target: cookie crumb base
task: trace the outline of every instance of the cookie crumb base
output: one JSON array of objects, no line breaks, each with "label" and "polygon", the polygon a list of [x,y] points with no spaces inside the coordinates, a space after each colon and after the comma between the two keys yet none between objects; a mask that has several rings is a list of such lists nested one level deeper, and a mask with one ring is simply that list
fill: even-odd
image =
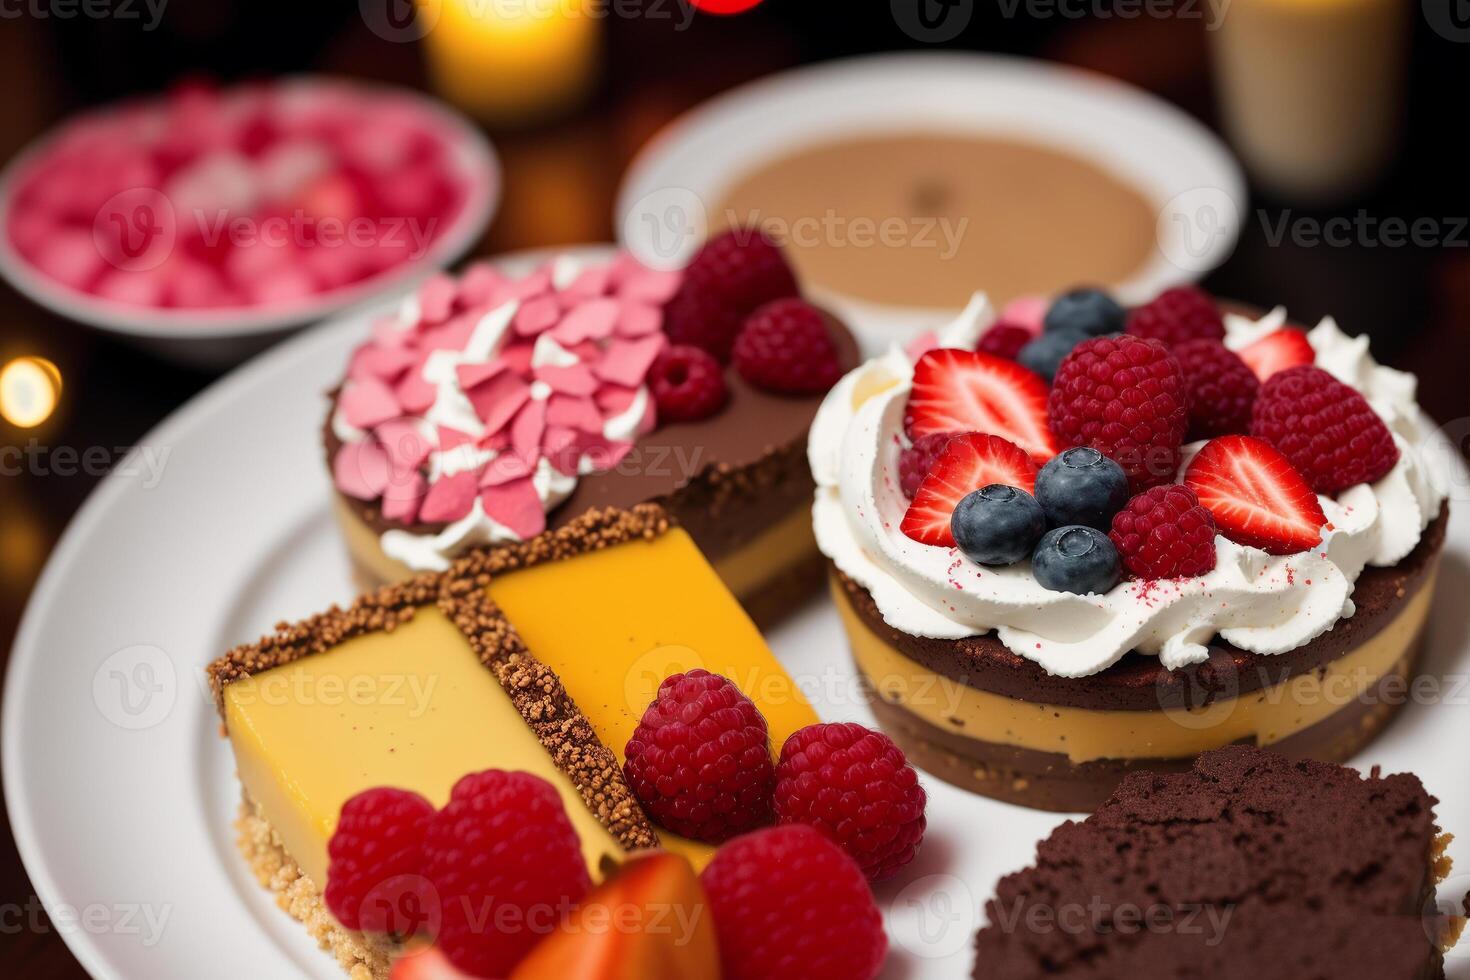
[{"label": "cookie crumb base", "polygon": [[244,796],[235,825],[237,846],[256,880],[274,895],[276,903],[281,909],[305,925],[308,933],[322,949],[329,950],[352,980],[387,980],[397,944],[387,939],[377,939],[343,928],[327,910],[320,891],[286,852],[274,830],[255,804]]}]

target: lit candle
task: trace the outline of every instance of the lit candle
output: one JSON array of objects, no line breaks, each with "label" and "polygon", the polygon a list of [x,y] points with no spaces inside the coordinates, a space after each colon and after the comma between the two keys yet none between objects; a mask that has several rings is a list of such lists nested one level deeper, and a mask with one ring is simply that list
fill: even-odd
[{"label": "lit candle", "polygon": [[46,421],[53,413],[59,400],[61,388],[61,374],[53,363],[43,358],[27,356],[14,359],[0,369],[0,416],[18,428],[32,428]]},{"label": "lit candle", "polygon": [[426,18],[424,39],[432,79],[441,95],[481,120],[492,123],[523,123],[564,110],[576,102],[589,88],[599,62],[599,16],[588,0],[421,0],[420,15]]}]

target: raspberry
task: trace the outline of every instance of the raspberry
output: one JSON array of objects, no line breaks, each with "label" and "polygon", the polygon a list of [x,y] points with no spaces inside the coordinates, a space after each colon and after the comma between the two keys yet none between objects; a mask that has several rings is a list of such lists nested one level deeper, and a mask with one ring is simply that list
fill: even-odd
[{"label": "raspberry", "polygon": [[1133,497],[1113,519],[1109,536],[1118,550],[1125,570],[1136,578],[1150,580],[1199,577],[1214,569],[1216,561],[1215,535],[1216,525],[1210,512],[1201,505],[1194,491],[1181,484],[1155,487]]},{"label": "raspberry", "polygon": [[1275,373],[1264,383],[1254,406],[1250,434],[1271,444],[1286,457],[1317,493],[1332,495],[1355,484],[1373,482],[1389,472],[1400,456],[1390,431],[1361,394],[1316,366],[1297,366]]},{"label": "raspberry", "polygon": [[776,773],[775,811],[778,824],[798,823],[813,826],[842,846],[872,882],[889,878],[912,860],[924,836],[926,795],[901,749],[882,733],[854,723],[813,724],[792,734],[784,743]]},{"label": "raspberry", "polygon": [[870,980],[877,975],[886,953],[887,941],[878,907],[858,865],[847,854],[812,827],[794,824],[757,831],[733,840],[720,849],[701,876],[716,928],[723,980]]},{"label": "raspberry", "polygon": [[729,397],[720,362],[702,349],[687,345],[675,345],[664,350],[651,367],[648,378],[648,385],[654,397],[659,419],[672,422],[693,422],[712,416],[723,408]]},{"label": "raspberry", "polygon": [[1186,383],[1179,363],[1159,341],[1124,335],[1096,338],[1080,343],[1059,366],[1048,401],[1051,430],[1068,446],[1089,445],[1123,466],[1134,492],[1174,480],[1180,460],[1180,449],[1188,424]]},{"label": "raspberry", "polygon": [[626,747],[625,776],[652,819],[679,835],[714,844],[772,821],[771,804],[775,773],[769,753],[767,723],[753,703],[730,680],[699,668],[664,679]]},{"label": "raspberry", "polygon": [[1024,326],[1005,322],[998,322],[980,336],[975,350],[1011,360],[1015,360],[1021,349],[1037,336]]},{"label": "raspberry", "polygon": [[779,248],[757,228],[732,229],[707,241],[686,268],[680,289],[665,307],[664,328],[672,343],[699,346],[724,362],[729,359],[731,349],[743,320],[758,307],[773,300],[799,294],[795,279]]},{"label": "raspberry", "polygon": [[1150,302],[1133,310],[1128,318],[1126,332],[1131,335],[1158,340],[1170,348],[1185,341],[1203,339],[1222,341],[1225,335],[1223,319],[1213,299],[1201,289],[1193,286],[1182,286],[1165,290]]},{"label": "raspberry", "polygon": [[951,438],[960,433],[936,433],[919,437],[912,446],[901,451],[899,459],[900,488],[906,497],[912,499],[922,481],[945,450]]},{"label": "raspberry", "polygon": [[1229,434],[1249,432],[1251,411],[1260,385],[1255,374],[1240,357],[1215,340],[1197,339],[1184,341],[1174,346],[1171,351],[1180,363],[1187,385],[1191,438],[1206,439]]},{"label": "raspberry", "polygon": [[756,387],[787,393],[820,393],[831,387],[842,374],[839,356],[821,312],[800,298],[778,300],[760,307],[746,321],[735,342],[733,352],[735,366],[743,378]]},{"label": "raspberry", "polygon": [[432,904],[432,889],[424,875],[423,840],[434,809],[421,795],[403,790],[381,787],[358,793],[343,805],[337,826],[328,843],[329,864],[325,894],[327,907],[340,923],[349,929],[406,936],[422,930],[425,923],[418,915]]},{"label": "raspberry", "polygon": [[489,770],[461,778],[453,788],[449,802],[430,821],[424,844],[427,876],[437,888],[442,908],[442,925],[436,941],[456,967],[479,977],[504,976],[545,933],[554,928],[567,907],[582,900],[592,886],[578,839],[557,791],[549,782],[527,773]]}]

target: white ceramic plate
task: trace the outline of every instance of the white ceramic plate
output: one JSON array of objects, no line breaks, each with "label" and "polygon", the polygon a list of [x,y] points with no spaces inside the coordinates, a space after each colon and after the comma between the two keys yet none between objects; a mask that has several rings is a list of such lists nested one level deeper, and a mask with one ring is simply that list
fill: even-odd
[{"label": "white ceramic plate", "polygon": [[[38,894],[82,964],[96,977],[142,980],[165,977],[343,977],[338,968],[251,878],[233,845],[232,824],[239,792],[201,669],[229,646],[353,596],[348,563],[329,516],[330,489],[317,444],[323,396],[367,324],[355,317],[297,337],[213,386],[140,441],[162,464],[162,478],[119,472],[106,479],[68,529],[38,584],[20,630],[5,690],[2,737],[5,786],[14,833]],[[968,975],[981,908],[999,876],[1030,863],[1034,846],[1061,818],[979,798],[927,777],[929,836],[914,866],[879,890],[893,940],[886,979],[945,980]],[[1470,785],[1464,778],[1463,749],[1470,741],[1470,717],[1461,705],[1412,706],[1357,763],[1418,772],[1440,799],[1440,822],[1470,841]],[[812,684],[823,717],[873,722],[855,689],[838,617],[823,599],[774,632],[771,644],[793,673]],[[1456,513],[1440,584],[1428,672],[1463,674],[1470,663],[1465,595],[1470,586],[1470,522]],[[1469,956],[1454,963],[1453,978],[1470,979]],[[1470,848],[1459,846],[1462,865],[1470,865]]]},{"label": "white ceramic plate", "polygon": [[453,142],[451,164],[466,190],[466,201],[454,221],[437,236],[420,258],[397,265],[367,279],[281,306],[200,310],[130,306],[73,289],[40,272],[18,253],[5,230],[12,185],[67,124],[41,137],[15,157],[0,174],[0,276],[37,304],[66,318],[115,335],[177,362],[204,367],[230,367],[295,329],[408,290],[434,272],[458,260],[479,239],[499,205],[502,188],[500,164],[491,144],[470,121],[434,99],[406,89],[313,76],[296,76],[276,81],[280,92],[319,85],[350,86],[369,98],[377,91],[397,100],[407,100],[443,128]]},{"label": "white ceramic plate", "polygon": [[[1055,147],[1095,162],[1139,188],[1159,209],[1158,246],[1148,263],[1116,291],[1127,303],[1145,302],[1164,287],[1194,280],[1223,261],[1234,249],[1247,199],[1244,178],[1233,156],[1212,132],[1172,105],[1115,79],[1069,67],[1007,56],[928,52],[883,55],[841,60],[774,75],[717,97],[670,124],[633,162],[619,191],[615,216],[625,244],[642,246],[641,256],[654,260],[682,228],[695,228],[731,182],[762,163],[804,146],[849,136],[919,129],[1012,136]],[[947,312],[882,305],[817,290],[824,300],[846,315],[870,351],[882,350],[894,338],[942,322]]]}]

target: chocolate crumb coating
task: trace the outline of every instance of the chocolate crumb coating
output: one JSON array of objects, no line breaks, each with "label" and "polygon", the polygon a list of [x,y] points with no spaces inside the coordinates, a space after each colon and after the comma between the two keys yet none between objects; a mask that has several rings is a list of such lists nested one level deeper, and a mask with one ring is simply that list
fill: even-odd
[{"label": "chocolate crumb coating", "polygon": [[658,846],[659,837],[626,782],[614,753],[603,744],[554,671],[529,653],[516,630],[490,598],[487,589],[493,575],[550,561],[560,561],[636,539],[653,539],[671,527],[669,516],[657,505],[645,504],[626,511],[613,508],[589,511],[555,531],[499,549],[472,553],[448,572],[423,574],[362,596],[345,609],[336,606],[299,623],[280,623],[273,634],[230,651],[205,668],[222,722],[224,718],[224,689],[230,683],[328,650],[352,638],[380,631],[391,631],[411,619],[419,608],[435,604],[463,635],[479,660],[494,676],[558,768],[569,778],[588,808],[626,851]]},{"label": "chocolate crumb coating", "polygon": [[1443,977],[1442,956],[1422,911],[1433,892],[1440,843],[1433,813],[1435,802],[1414,775],[1368,776],[1329,763],[1294,761],[1252,746],[1231,746],[1201,755],[1188,773],[1132,773],[1096,814],[1079,823],[1067,821],[1038,846],[1035,865],[1003,879],[986,907],[988,925],[977,936],[976,980],[1054,977],[1247,980],[1406,980]]}]

